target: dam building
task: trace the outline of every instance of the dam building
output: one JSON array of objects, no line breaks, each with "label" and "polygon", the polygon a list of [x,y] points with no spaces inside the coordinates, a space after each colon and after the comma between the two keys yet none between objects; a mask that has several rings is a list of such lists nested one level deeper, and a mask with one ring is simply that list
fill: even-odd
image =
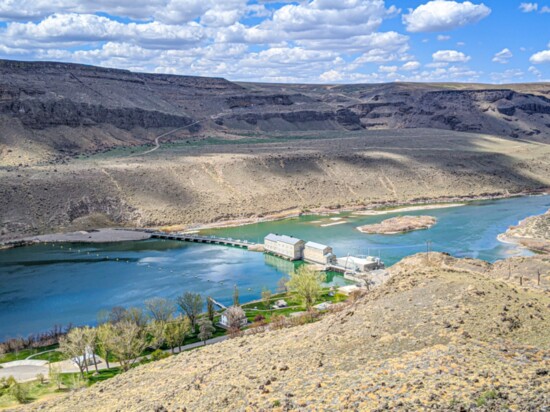
[{"label": "dam building", "polygon": [[304,245],[303,259],[308,262],[321,264],[326,265],[334,261],[336,258],[331,247],[326,245],[321,244],[314,242],[309,241]]},{"label": "dam building", "polygon": [[291,260],[299,260],[303,258],[303,255],[305,243],[303,240],[290,236],[273,234],[271,233],[264,238],[264,247],[266,251],[278,256]]}]

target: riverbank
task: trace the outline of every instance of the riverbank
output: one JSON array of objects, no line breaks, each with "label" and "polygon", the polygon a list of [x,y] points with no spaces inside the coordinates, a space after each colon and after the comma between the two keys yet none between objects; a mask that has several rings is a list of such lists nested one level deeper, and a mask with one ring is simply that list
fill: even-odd
[{"label": "riverbank", "polygon": [[[231,228],[276,221],[303,216],[340,214],[350,212],[357,216],[373,216],[404,212],[438,209],[465,206],[472,202],[488,200],[495,200],[527,196],[548,195],[550,189],[531,190],[514,193],[494,193],[477,196],[447,197],[414,199],[408,202],[376,202],[368,204],[350,205],[334,208],[323,207],[308,209],[294,208],[260,216],[224,220],[208,223],[198,223],[153,227],[129,229],[107,228],[67,233],[55,233],[42,235],[10,238],[0,243],[0,250],[29,245],[37,243],[58,242],[106,243],[148,239],[150,236],[146,230],[155,230],[170,232],[198,233],[205,230]],[[340,224],[345,222],[336,222],[335,225]]]},{"label": "riverbank", "polygon": [[177,225],[160,227],[159,230],[168,231],[199,232],[203,230],[231,228],[254,224],[277,221],[295,217],[317,215],[332,215],[350,212],[356,215],[363,216],[380,215],[403,212],[426,210],[465,206],[472,202],[488,200],[497,200],[526,196],[549,195],[550,188],[530,190],[515,193],[494,193],[475,196],[445,197],[414,199],[407,202],[375,202],[366,204],[352,205],[331,208],[325,207],[306,209],[294,208],[259,217],[253,217],[225,220],[204,224]]},{"label": "riverbank", "polygon": [[150,238],[151,234],[144,231],[108,228],[86,231],[82,231],[66,233],[58,233],[42,235],[27,237],[12,241],[6,242],[0,245],[0,250],[24,246],[41,243],[109,243],[131,241],[145,240]]},{"label": "riverbank", "polygon": [[517,245],[539,253],[550,253],[550,209],[546,213],[528,217],[520,221],[517,225],[509,227],[506,232],[497,236],[497,238],[500,242]]}]

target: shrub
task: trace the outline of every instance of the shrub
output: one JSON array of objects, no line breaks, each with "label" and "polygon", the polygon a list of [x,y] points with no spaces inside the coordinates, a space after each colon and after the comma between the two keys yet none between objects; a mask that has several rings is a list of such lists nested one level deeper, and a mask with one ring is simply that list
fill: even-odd
[{"label": "shrub", "polygon": [[287,324],[287,319],[284,315],[276,314],[271,317],[271,323],[270,321],[271,328],[275,330],[284,328]]},{"label": "shrub", "polygon": [[150,358],[153,361],[157,361],[163,359],[164,359],[170,356],[170,354],[160,349],[156,349],[155,351],[151,353]]},{"label": "shrub", "polygon": [[476,405],[480,407],[486,405],[488,400],[496,399],[498,396],[497,392],[495,390],[491,390],[483,393],[481,395],[476,401]]},{"label": "shrub", "polygon": [[11,395],[20,403],[26,403],[30,401],[29,393],[29,389],[28,386],[17,383],[15,383],[10,389]]},{"label": "shrub", "polygon": [[261,314],[259,314],[254,317],[254,322],[263,322],[266,318]]},{"label": "shrub", "polygon": [[359,289],[355,289],[357,290],[353,290],[349,295],[349,299],[351,303],[355,303],[356,302],[364,296],[366,295],[366,291]]}]

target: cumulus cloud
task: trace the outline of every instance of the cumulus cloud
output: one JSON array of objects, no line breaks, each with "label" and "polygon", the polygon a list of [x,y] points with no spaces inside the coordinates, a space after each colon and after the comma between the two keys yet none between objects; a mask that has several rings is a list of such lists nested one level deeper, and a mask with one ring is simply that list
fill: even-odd
[{"label": "cumulus cloud", "polygon": [[538,10],[538,4],[536,3],[521,3],[519,7],[520,10],[525,13],[533,12]]},{"label": "cumulus cloud", "polygon": [[507,48],[506,48],[501,51],[495,54],[492,60],[494,62],[503,64],[507,64],[509,61],[509,59],[513,57],[513,53]]},{"label": "cumulus cloud", "polygon": [[461,3],[455,1],[441,0],[433,0],[414,9],[409,9],[409,13],[402,16],[403,22],[406,26],[407,31],[412,32],[423,32],[446,31],[452,30],[466,25],[476,23],[486,17],[491,13],[491,9],[483,4],[475,4],[469,1]]},{"label": "cumulus cloud", "polygon": [[441,50],[432,54],[433,62],[460,63],[464,63],[469,61],[470,57],[461,52],[454,50]]},{"label": "cumulus cloud", "polygon": [[[401,14],[401,10],[384,0],[62,0],[1,0],[0,6],[0,49],[0,57],[69,61],[149,72],[211,76],[222,76],[235,80],[314,82],[338,83],[348,82],[427,81],[474,81],[482,74],[467,67],[470,57],[455,50],[437,50],[431,62],[419,60],[411,50],[410,37],[402,30],[384,31],[382,23]],[[422,4],[401,17],[410,33],[449,30],[481,20],[492,11],[479,0],[423,0]],[[530,57],[533,65],[546,61],[545,50]],[[503,61],[509,59],[503,50],[492,57]],[[432,37],[443,42],[451,39],[446,33]],[[536,68],[532,69],[524,72],[534,77]],[[545,7],[538,7],[537,11],[542,13]]]},{"label": "cumulus cloud", "polygon": [[402,65],[402,70],[409,71],[413,71],[418,69],[422,66],[421,65],[418,61],[409,61]]},{"label": "cumulus cloud", "polygon": [[135,23],[125,24],[102,16],[73,13],[69,14],[54,14],[37,23],[23,23],[13,22],[8,24],[2,35],[5,42],[21,46],[25,45],[54,43],[79,44],[88,42],[124,40],[135,41],[140,44],[158,47],[176,44],[180,46],[187,44],[195,44],[205,37],[203,28],[197,24],[192,22],[187,25],[167,25],[155,21],[141,24]]},{"label": "cumulus cloud", "polygon": [[530,62],[534,64],[537,64],[550,63],[550,50],[543,50],[545,51],[541,51],[534,54],[530,57]]}]

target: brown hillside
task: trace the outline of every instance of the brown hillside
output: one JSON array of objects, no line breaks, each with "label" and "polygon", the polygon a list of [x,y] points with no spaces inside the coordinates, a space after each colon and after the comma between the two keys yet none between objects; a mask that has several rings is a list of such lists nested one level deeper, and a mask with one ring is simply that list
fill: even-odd
[{"label": "brown hillside", "polygon": [[487,263],[471,260],[463,261],[432,253],[428,263],[425,255],[414,255],[391,268],[393,276],[388,283],[357,303],[314,324],[231,340],[144,366],[78,393],[40,405],[30,405],[29,410],[69,411],[80,410],[109,411],[179,411],[356,410],[360,411],[379,410],[508,410],[539,411],[550,406],[550,298],[546,292],[521,288],[482,273],[492,269]]}]

